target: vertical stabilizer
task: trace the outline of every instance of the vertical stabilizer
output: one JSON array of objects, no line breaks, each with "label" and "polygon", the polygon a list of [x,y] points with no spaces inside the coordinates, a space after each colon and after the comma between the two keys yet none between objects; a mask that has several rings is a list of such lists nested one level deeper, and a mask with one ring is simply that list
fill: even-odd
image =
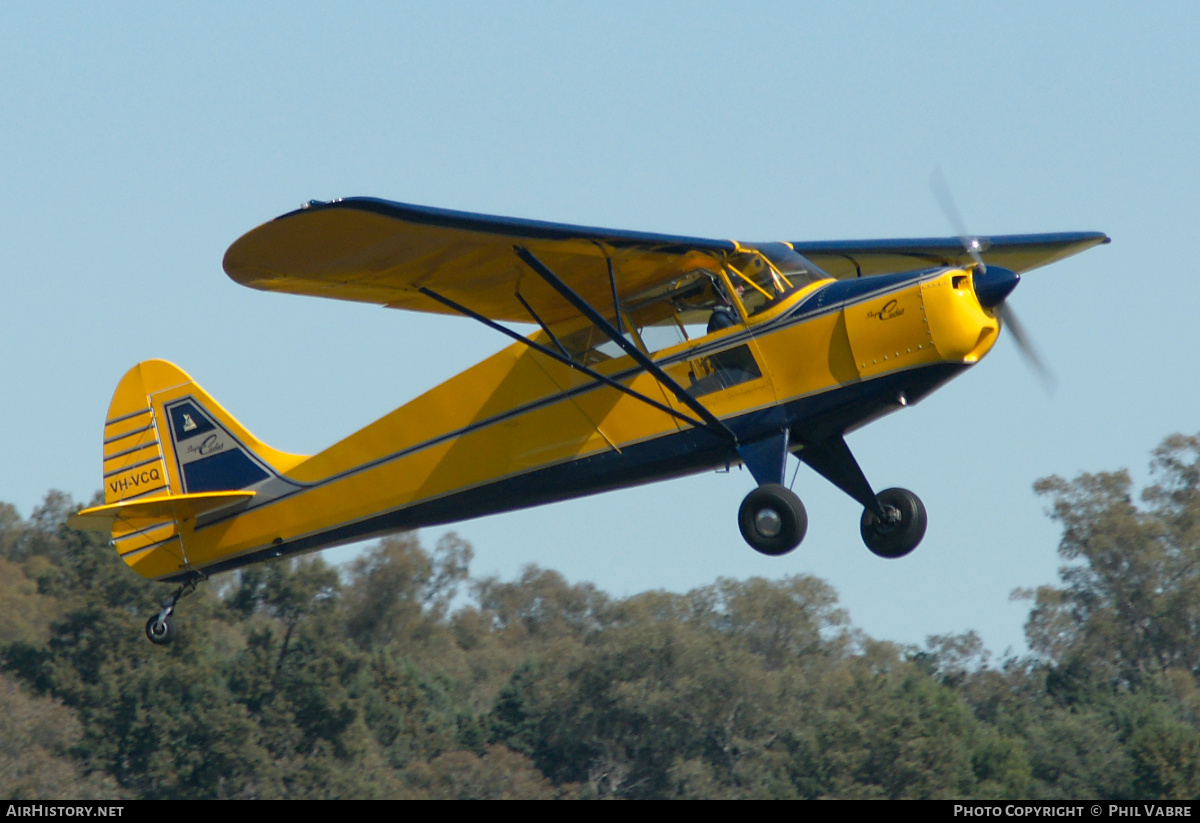
[{"label": "vertical stabilizer", "polygon": [[188,555],[197,518],[247,503],[255,494],[305,458],[266,447],[183,371],[165,360],[144,361],[126,373],[117,386],[105,422],[103,444],[103,473],[105,505],[81,512],[73,526],[111,532],[113,544],[125,562],[145,577],[156,578],[177,574],[193,567]]}]

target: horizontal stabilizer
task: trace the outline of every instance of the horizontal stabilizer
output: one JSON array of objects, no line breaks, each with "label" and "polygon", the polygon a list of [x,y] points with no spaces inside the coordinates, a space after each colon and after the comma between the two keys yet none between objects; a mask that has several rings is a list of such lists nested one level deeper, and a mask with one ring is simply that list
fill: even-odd
[{"label": "horizontal stabilizer", "polygon": [[219,491],[211,492],[159,496],[119,502],[82,510],[68,520],[68,526],[75,529],[110,533],[115,521],[137,519],[161,519],[168,518],[181,522],[224,508],[230,508],[246,502],[256,494],[252,491]]}]

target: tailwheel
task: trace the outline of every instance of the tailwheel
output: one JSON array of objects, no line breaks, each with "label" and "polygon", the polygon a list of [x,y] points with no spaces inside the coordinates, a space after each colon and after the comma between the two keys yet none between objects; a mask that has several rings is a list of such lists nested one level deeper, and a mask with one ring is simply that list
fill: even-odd
[{"label": "tailwheel", "polygon": [[796,494],[780,484],[764,484],[749,493],[740,506],[738,519],[741,532],[747,543],[758,552],[776,557],[785,554],[797,547],[804,538],[807,528],[807,516],[804,506]]},{"label": "tailwheel", "polygon": [[165,645],[171,642],[175,635],[175,626],[171,616],[153,615],[146,624],[145,631],[148,640],[157,645]]},{"label": "tailwheel", "polygon": [[201,581],[207,578],[200,572],[191,572],[191,576],[175,590],[173,594],[164,601],[162,608],[157,614],[150,617],[145,626],[145,632],[148,639],[155,645],[167,645],[175,638],[177,633],[172,615],[180,599],[195,591]]},{"label": "tailwheel", "polygon": [[927,525],[927,514],[921,499],[911,491],[900,488],[890,488],[878,494],[877,499],[888,515],[888,520],[881,520],[871,509],[864,510],[861,521],[861,535],[868,549],[878,556],[891,559],[903,557],[915,549],[924,537]]}]

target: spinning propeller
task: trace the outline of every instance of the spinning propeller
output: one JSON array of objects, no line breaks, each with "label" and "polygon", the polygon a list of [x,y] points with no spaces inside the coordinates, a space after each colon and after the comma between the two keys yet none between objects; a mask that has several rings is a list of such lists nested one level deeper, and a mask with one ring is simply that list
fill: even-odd
[{"label": "spinning propeller", "polygon": [[1052,393],[1056,380],[1040,358],[1029,336],[1017,318],[1013,309],[1007,304],[1006,299],[1020,281],[1020,275],[1012,270],[997,266],[987,267],[981,254],[988,246],[986,239],[982,240],[968,232],[939,164],[934,170],[930,179],[930,186],[945,216],[952,226],[964,249],[975,263],[973,283],[977,298],[983,307],[994,310],[1003,325],[1008,327],[1019,350],[1027,365],[1037,373],[1048,393]]}]

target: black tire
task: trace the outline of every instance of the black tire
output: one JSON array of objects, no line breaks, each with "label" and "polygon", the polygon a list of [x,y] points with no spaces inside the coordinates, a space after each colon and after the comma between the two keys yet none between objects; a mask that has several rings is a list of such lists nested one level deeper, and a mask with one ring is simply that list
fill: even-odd
[{"label": "black tire", "polygon": [[738,519],[741,532],[747,543],[758,552],[772,556],[783,555],[795,549],[805,537],[808,522],[805,508],[796,494],[780,484],[763,484],[748,494],[740,506]]},{"label": "black tire", "polygon": [[895,509],[899,514],[899,520],[892,523],[881,522],[871,510],[864,510],[861,521],[861,532],[863,540],[870,551],[883,558],[894,559],[906,556],[918,546],[924,537],[927,525],[927,514],[921,499],[911,491],[900,488],[891,488],[880,493],[877,498],[884,509]]},{"label": "black tire", "polygon": [[147,621],[145,628],[146,635],[151,642],[156,645],[165,645],[170,643],[174,639],[175,633],[175,627],[172,619],[169,615],[160,621],[156,614]]}]

